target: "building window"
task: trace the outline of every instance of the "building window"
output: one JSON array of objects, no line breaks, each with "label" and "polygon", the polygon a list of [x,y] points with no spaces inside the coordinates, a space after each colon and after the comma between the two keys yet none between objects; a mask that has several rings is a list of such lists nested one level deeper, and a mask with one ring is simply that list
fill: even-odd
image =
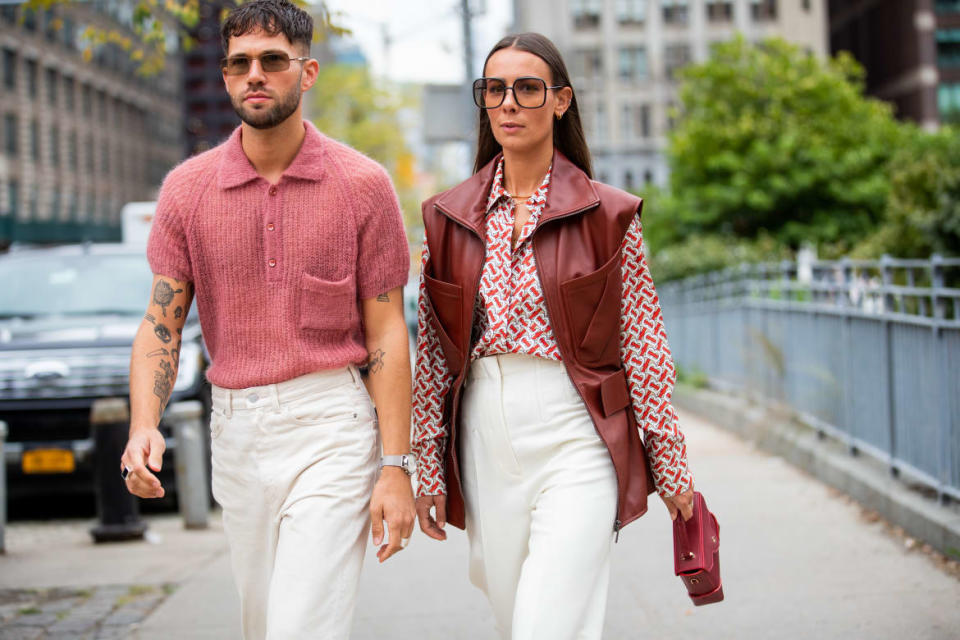
[{"label": "building window", "polygon": [[602,0],[571,0],[570,9],[574,24],[575,29],[588,29],[597,28],[600,24],[602,9]]},{"label": "building window", "polygon": [[960,67],[960,28],[953,29],[937,29],[936,34],[937,62],[939,67],[944,68],[956,68]]},{"label": "building window", "polygon": [[78,161],[78,141],[76,132],[72,131],[69,135],[68,140],[68,165],[70,170],[76,170]]},{"label": "building window", "polygon": [[75,83],[73,78],[66,77],[68,78],[64,78],[64,95],[65,99],[64,101],[66,109],[72,112],[75,107]]},{"label": "building window", "polygon": [[639,107],[639,128],[642,138],[648,138],[651,136],[650,115],[650,105],[644,104]]},{"label": "building window", "polygon": [[651,171],[647,169],[644,173],[644,180],[645,184],[651,184],[653,181],[653,175]]},{"label": "building window", "polygon": [[802,0],[801,4],[804,11],[809,12],[811,11],[812,7],[812,5],[811,0]]},{"label": "building window", "polygon": [[61,190],[59,187],[55,187],[53,190],[51,206],[51,217],[54,219],[59,219],[61,206]]},{"label": "building window", "polygon": [[0,6],[0,17],[9,23],[16,24],[18,20],[17,11],[17,6],[13,4],[4,4]]},{"label": "building window", "polygon": [[706,5],[706,11],[708,22],[731,22],[733,19],[733,0],[707,0]]},{"label": "building window", "polygon": [[765,21],[774,21],[777,17],[777,0],[751,0],[751,15],[754,21],[762,22]]},{"label": "building window", "polygon": [[16,114],[5,114],[4,119],[4,149],[6,154],[10,156],[16,156],[19,150],[18,137],[18,119]]},{"label": "building window", "polygon": [[601,80],[603,73],[602,55],[599,49],[583,49],[574,52],[574,75],[588,82]]},{"label": "building window", "polygon": [[53,167],[58,167],[60,163],[59,142],[59,127],[55,125],[51,127],[50,134],[50,162]]},{"label": "building window", "polygon": [[37,63],[33,60],[26,60],[26,70],[28,89],[28,94],[31,99],[35,99],[37,95]]},{"label": "building window", "polygon": [[595,121],[596,141],[601,143],[601,144],[606,142],[608,135],[607,116],[604,103],[598,102],[596,106],[596,117]]},{"label": "building window", "polygon": [[938,88],[938,106],[940,119],[943,124],[955,124],[960,125],[960,83],[954,84],[941,84]]},{"label": "building window", "polygon": [[86,168],[88,173],[94,173],[95,169],[95,151],[92,137],[88,139],[86,147]]},{"label": "building window", "polygon": [[643,24],[646,18],[647,6],[647,0],[617,0],[616,7],[616,11],[618,23],[622,25],[638,25]]},{"label": "building window", "polygon": [[8,200],[7,203],[9,212],[11,216],[16,216],[19,212],[19,203],[20,199],[19,192],[19,181],[12,179],[7,182],[7,196]]},{"label": "building window", "polygon": [[57,93],[58,79],[56,71],[53,69],[46,69],[45,71],[46,89],[47,97],[49,104],[55,106],[57,103]]},{"label": "building window", "polygon": [[665,70],[668,78],[674,78],[677,71],[691,62],[692,57],[690,45],[684,44],[673,44],[665,46]]},{"label": "building window", "polygon": [[102,147],[102,162],[101,166],[102,174],[106,176],[109,175],[110,169],[110,152],[109,147]]},{"label": "building window", "polygon": [[663,21],[667,24],[680,25],[684,25],[688,23],[689,13],[688,0],[662,0]]},{"label": "building window", "polygon": [[635,186],[632,172],[628,170],[625,172],[624,183],[624,188],[627,190],[633,190]]},{"label": "building window", "polygon": [[40,163],[40,147],[39,124],[35,120],[31,122],[30,133],[31,157],[34,163]]},{"label": "building window", "polygon": [[107,122],[107,104],[106,95],[104,91],[97,91],[97,98],[99,118],[101,122]]},{"label": "building window", "polygon": [[82,107],[83,115],[89,117],[92,113],[92,92],[91,87],[87,85],[83,85],[82,90]]},{"label": "building window", "polygon": [[621,80],[632,82],[646,80],[648,73],[646,50],[644,47],[624,47],[619,50],[619,76]]},{"label": "building window", "polygon": [[4,88],[10,90],[15,90],[17,81],[17,57],[15,51],[8,49],[3,49],[3,80]]}]

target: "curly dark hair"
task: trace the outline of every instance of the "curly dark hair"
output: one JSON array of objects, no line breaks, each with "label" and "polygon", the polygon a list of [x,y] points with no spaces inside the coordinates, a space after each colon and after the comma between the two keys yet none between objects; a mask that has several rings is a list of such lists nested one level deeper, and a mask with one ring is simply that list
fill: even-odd
[{"label": "curly dark hair", "polygon": [[236,5],[229,13],[223,22],[220,29],[222,46],[226,55],[230,38],[240,36],[260,29],[270,35],[283,34],[295,47],[299,47],[303,53],[309,54],[313,33],[313,19],[308,13],[288,0],[253,0]]}]

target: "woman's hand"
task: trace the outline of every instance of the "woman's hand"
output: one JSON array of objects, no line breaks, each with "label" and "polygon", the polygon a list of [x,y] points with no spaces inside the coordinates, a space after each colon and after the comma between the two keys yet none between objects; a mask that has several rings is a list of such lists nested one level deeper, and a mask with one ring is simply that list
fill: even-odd
[{"label": "woman's hand", "polygon": [[[446,496],[442,494],[437,495],[428,495],[417,498],[415,502],[416,510],[421,530],[430,537],[441,541],[446,539],[446,534],[443,529],[446,523]],[[430,513],[432,508],[436,508],[436,518]]]},{"label": "woman's hand", "polygon": [[[672,520],[676,519],[678,512],[683,515],[683,520],[686,521],[692,517],[692,511],[694,495],[692,487],[688,491],[668,497],[661,496],[669,511]],[[419,510],[419,502],[418,504],[418,512]]]}]

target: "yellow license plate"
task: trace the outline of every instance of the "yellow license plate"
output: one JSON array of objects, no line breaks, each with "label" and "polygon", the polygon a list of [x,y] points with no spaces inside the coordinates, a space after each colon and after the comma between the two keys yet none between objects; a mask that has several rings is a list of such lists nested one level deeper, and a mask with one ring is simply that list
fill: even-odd
[{"label": "yellow license plate", "polygon": [[75,469],[75,459],[72,451],[61,449],[35,449],[23,452],[21,461],[23,473],[28,474],[57,473],[72,473]]}]

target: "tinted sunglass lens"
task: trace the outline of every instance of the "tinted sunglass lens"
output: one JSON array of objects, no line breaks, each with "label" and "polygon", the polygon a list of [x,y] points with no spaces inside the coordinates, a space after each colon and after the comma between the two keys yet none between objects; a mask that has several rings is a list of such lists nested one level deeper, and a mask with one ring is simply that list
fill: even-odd
[{"label": "tinted sunglass lens", "polygon": [[260,57],[260,61],[264,71],[271,72],[282,71],[289,68],[290,60],[287,56],[279,54],[266,54]]}]

